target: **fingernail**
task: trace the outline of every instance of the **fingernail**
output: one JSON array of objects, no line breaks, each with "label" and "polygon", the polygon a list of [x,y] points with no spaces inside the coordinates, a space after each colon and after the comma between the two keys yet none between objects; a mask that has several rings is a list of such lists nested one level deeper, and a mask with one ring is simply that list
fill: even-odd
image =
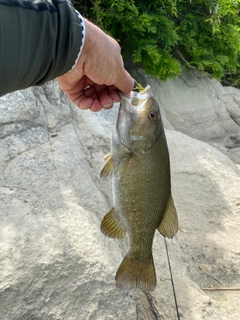
[{"label": "fingernail", "polygon": [[112,104],[109,104],[101,106],[105,109],[108,109],[112,107]]}]

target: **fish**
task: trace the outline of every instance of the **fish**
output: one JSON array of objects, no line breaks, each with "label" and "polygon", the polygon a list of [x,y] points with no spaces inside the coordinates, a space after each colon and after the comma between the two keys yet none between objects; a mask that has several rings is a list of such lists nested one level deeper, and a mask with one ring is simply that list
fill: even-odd
[{"label": "fish", "polygon": [[162,236],[172,238],[178,232],[178,218],[171,192],[171,183],[169,153],[159,106],[151,93],[151,88],[149,85],[137,92],[132,90],[130,98],[120,93],[121,100],[116,123],[112,135],[110,153],[104,157],[104,164],[100,173],[100,178],[112,178],[113,207],[103,218],[100,228],[105,236],[121,239],[128,235],[129,239],[129,249],[117,271],[115,279],[118,288],[126,290],[138,288],[146,292],[153,291],[157,284],[156,275],[152,251],[152,247],[155,231],[158,230]]}]

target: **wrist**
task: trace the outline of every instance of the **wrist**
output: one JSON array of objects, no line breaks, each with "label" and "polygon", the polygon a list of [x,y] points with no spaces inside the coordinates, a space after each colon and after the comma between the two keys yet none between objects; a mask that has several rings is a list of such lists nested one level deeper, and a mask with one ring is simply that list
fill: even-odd
[{"label": "wrist", "polygon": [[74,64],[71,69],[71,70],[69,70],[70,72],[77,64],[79,59],[84,46],[86,34],[86,31],[85,20],[77,10],[74,11],[77,13],[79,20],[81,28],[82,34],[81,33],[82,38],[81,45],[80,44],[79,52]]},{"label": "wrist", "polygon": [[[82,47],[81,54],[81,59],[82,61],[86,61],[93,58],[99,53],[97,49],[98,44],[100,39],[101,39],[103,32],[102,30],[86,19],[84,18],[83,17],[85,29],[85,37],[84,46]],[[100,41],[101,43],[103,42],[101,41]]]}]

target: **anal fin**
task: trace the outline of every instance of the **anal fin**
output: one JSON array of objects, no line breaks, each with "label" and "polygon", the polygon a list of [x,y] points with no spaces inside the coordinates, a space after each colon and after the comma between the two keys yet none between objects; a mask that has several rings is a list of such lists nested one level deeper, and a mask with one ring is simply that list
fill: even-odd
[{"label": "anal fin", "polygon": [[157,229],[164,237],[173,238],[176,233],[177,233],[178,229],[178,219],[177,214],[172,196],[170,196],[169,199],[164,215],[164,216],[158,228]]}]

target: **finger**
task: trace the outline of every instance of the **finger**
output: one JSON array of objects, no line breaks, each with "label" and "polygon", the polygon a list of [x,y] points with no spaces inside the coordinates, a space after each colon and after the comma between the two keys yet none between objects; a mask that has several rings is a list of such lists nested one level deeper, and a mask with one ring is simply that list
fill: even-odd
[{"label": "finger", "polygon": [[103,94],[105,95],[101,95],[100,99],[100,103],[103,108],[108,109],[112,107],[113,103],[112,99],[111,98],[108,94]]},{"label": "finger", "polygon": [[94,85],[92,86],[90,86],[83,90],[83,94],[87,97],[93,97],[93,95],[97,96],[97,93]]},{"label": "finger", "polygon": [[[91,95],[91,97],[99,100],[99,103],[103,108],[108,109],[112,107],[113,103],[114,102],[109,93],[109,87],[105,85],[95,85],[94,88],[90,88],[86,90],[86,95],[92,94]],[[94,94],[95,91],[95,96]]]},{"label": "finger", "polygon": [[89,87],[83,91],[84,95],[88,97],[90,97],[94,99],[98,99],[100,103],[102,106],[106,104],[106,105],[111,104],[113,103],[111,98],[109,94],[108,87],[105,85],[96,85]]},{"label": "finger", "polygon": [[79,93],[77,94],[68,95],[69,99],[78,107],[83,110],[86,110],[92,106],[94,99],[91,97],[87,97],[84,95],[82,94],[81,96]]},{"label": "finger", "polygon": [[58,78],[57,79],[62,90],[68,94],[68,95],[75,94],[79,93],[80,92],[85,88],[89,86],[91,86],[95,83],[92,80],[85,76],[84,76],[76,83],[74,85],[70,82],[65,80],[64,76]]},{"label": "finger", "polygon": [[79,108],[83,110],[88,110],[86,109],[91,108],[93,101],[93,99],[91,98],[84,98],[80,101],[76,101],[76,103],[74,100],[74,102]]},{"label": "finger", "polygon": [[110,86],[108,89],[109,95],[111,98],[113,102],[120,102],[120,97],[117,91],[117,88],[114,86]]},{"label": "finger", "polygon": [[122,92],[126,94],[128,94],[133,90],[134,86],[134,80],[130,75],[124,68],[122,65],[121,70],[121,71],[118,77],[118,79],[112,84],[116,87]]},{"label": "finger", "polygon": [[104,84],[102,85],[96,84],[96,82],[94,86],[96,91],[99,95],[101,92],[105,92],[103,91],[108,89],[108,86]]},{"label": "finger", "polygon": [[91,111],[93,112],[97,112],[101,110],[102,108],[102,107],[98,99],[95,99],[93,102],[91,107],[90,108]]}]

